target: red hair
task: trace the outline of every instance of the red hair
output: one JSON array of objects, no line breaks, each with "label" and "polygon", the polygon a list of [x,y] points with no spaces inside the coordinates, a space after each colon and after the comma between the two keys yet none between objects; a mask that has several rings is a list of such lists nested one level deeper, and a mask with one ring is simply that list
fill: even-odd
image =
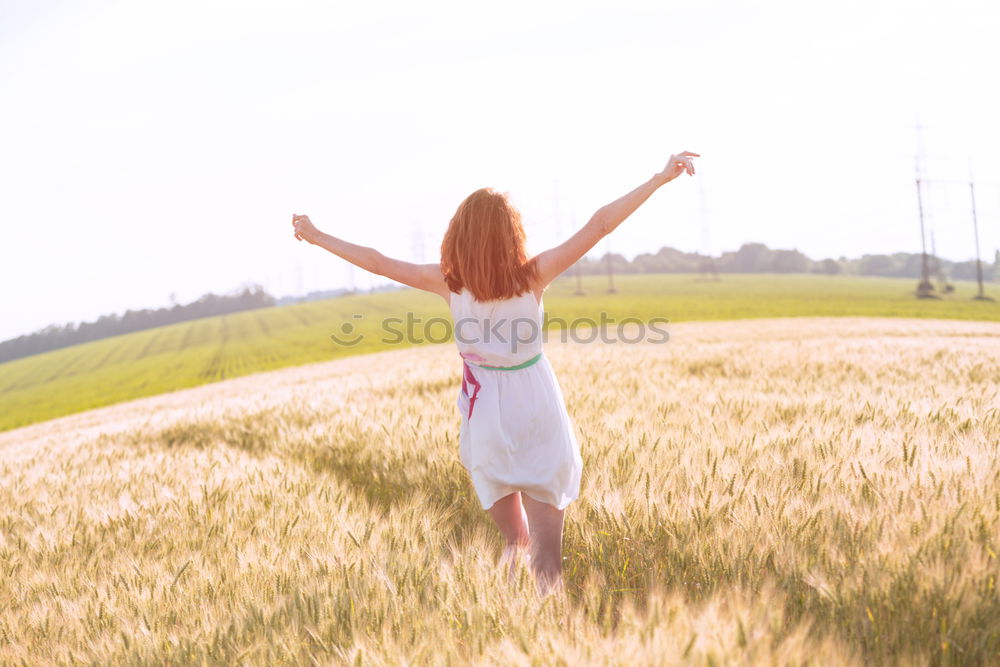
[{"label": "red hair", "polygon": [[465,286],[478,301],[502,300],[520,295],[531,289],[538,276],[536,261],[527,259],[526,238],[519,211],[511,204],[506,196],[490,188],[481,188],[468,196],[459,206],[449,225],[441,246],[441,269],[450,290],[458,293]]}]

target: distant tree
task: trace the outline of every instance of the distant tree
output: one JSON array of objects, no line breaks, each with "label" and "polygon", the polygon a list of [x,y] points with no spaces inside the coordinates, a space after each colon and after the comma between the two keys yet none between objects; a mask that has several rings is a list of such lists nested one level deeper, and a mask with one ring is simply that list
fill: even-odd
[{"label": "distant tree", "polygon": [[862,256],[859,262],[859,272],[863,275],[888,276],[892,276],[896,269],[896,265],[892,257],[883,254],[875,255],[866,255]]},{"label": "distant tree", "polygon": [[606,253],[601,258],[599,262],[599,267],[601,268],[601,272],[606,273],[608,269],[608,263],[610,260],[612,269],[615,274],[626,273],[635,273],[635,266],[626,259],[623,255],[616,253]]},{"label": "distant tree", "polygon": [[[973,259],[963,262],[950,263],[947,269],[948,275],[955,280],[966,280],[975,281],[977,278],[976,260]],[[988,270],[990,266],[986,265],[984,270]],[[986,275],[984,271],[984,279],[986,279]]]},{"label": "distant tree", "polygon": [[776,250],[772,252],[771,270],[778,273],[801,273],[808,272],[812,262],[807,256],[796,250]]},{"label": "distant tree", "polygon": [[636,266],[637,272],[644,273],[664,272],[668,273],[681,272],[694,272],[698,270],[699,262],[699,256],[694,253],[687,253],[668,247],[662,247],[656,254],[642,254],[637,256],[633,262]]},{"label": "distant tree", "polygon": [[723,253],[719,261],[719,270],[726,272],[744,273],[763,272],[772,270],[773,252],[765,245],[761,243],[744,243],[736,253],[729,252]]},{"label": "distant tree", "polygon": [[895,275],[899,277],[919,278],[922,274],[922,255],[915,253],[898,253],[893,256],[900,259],[901,269]]},{"label": "distant tree", "polygon": [[840,274],[843,270],[841,263],[831,258],[827,258],[813,264],[812,272],[830,275],[835,275]]}]

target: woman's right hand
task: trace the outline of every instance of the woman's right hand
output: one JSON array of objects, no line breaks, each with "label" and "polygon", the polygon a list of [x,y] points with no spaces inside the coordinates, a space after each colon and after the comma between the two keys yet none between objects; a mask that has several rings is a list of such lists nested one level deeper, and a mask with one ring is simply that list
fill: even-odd
[{"label": "woman's right hand", "polygon": [[700,156],[699,154],[688,151],[684,151],[678,154],[671,155],[667,164],[659,175],[665,183],[670,181],[686,171],[691,176],[695,175],[695,170],[693,162],[691,158]]}]

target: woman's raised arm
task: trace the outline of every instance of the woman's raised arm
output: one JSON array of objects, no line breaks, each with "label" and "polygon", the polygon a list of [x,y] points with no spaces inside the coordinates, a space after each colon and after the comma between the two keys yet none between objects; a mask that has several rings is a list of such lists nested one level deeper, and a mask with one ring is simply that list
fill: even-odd
[{"label": "woman's raised arm", "polygon": [[438,294],[448,302],[450,291],[438,264],[418,264],[387,257],[374,248],[354,244],[318,230],[306,215],[293,215],[292,220],[295,238],[318,246],[367,271],[413,287]]},{"label": "woman's raised arm", "polygon": [[656,189],[685,172],[693,176],[695,171],[691,158],[701,156],[696,153],[685,151],[672,156],[664,169],[624,196],[600,208],[584,226],[562,244],[538,254],[535,258],[541,284],[541,289],[545,287],[582,257],[604,237],[609,234],[651,196]]}]

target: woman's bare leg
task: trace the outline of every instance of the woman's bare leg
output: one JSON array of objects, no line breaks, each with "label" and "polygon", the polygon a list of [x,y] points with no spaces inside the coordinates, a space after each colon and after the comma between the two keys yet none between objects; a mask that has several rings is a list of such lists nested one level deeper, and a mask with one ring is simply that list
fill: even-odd
[{"label": "woman's bare leg", "polygon": [[550,504],[532,499],[526,494],[522,494],[523,503],[527,516],[530,535],[531,563],[541,594],[545,595],[555,587],[562,587],[562,566],[561,543],[564,518],[564,511]]},{"label": "woman's bare leg", "polygon": [[500,499],[491,507],[487,511],[496,523],[505,540],[506,544],[500,564],[509,563],[508,580],[512,579],[516,571],[517,557],[520,552],[529,546],[529,526],[526,513],[522,504],[520,492],[514,492]]}]

